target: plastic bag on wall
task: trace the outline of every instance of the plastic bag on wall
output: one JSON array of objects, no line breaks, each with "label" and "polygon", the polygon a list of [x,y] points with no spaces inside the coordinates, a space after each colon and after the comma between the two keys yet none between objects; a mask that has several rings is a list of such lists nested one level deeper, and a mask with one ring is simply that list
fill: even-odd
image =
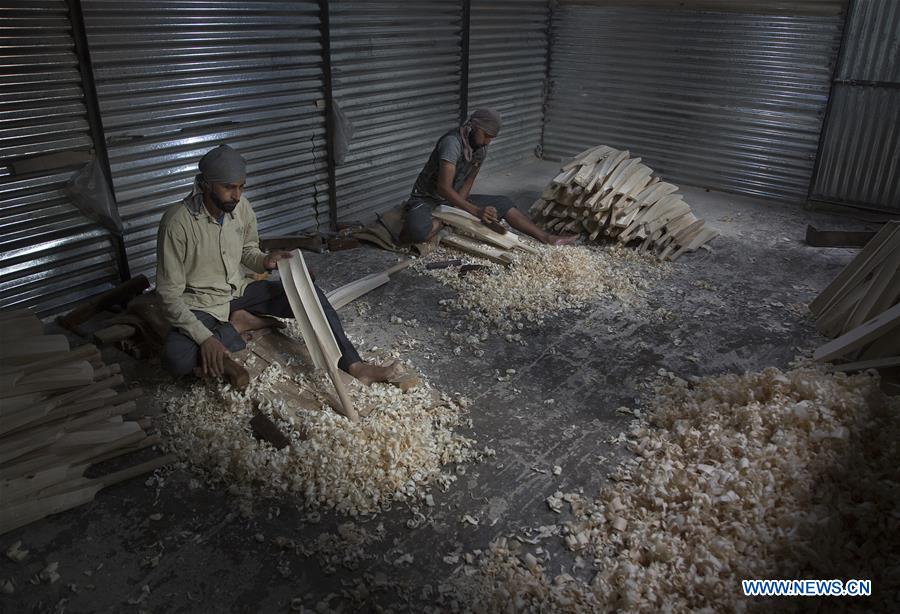
[{"label": "plastic bag on wall", "polygon": [[123,232],[123,226],[113,196],[110,191],[109,184],[99,163],[96,158],[89,162],[72,176],[68,181],[65,187],[65,192],[75,207],[89,219],[100,224],[115,234],[121,236]]}]

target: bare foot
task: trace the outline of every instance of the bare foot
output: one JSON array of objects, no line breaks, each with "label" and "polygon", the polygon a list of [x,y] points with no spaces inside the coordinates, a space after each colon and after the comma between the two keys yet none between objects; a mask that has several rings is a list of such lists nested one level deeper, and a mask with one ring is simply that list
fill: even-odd
[{"label": "bare foot", "polygon": [[269,328],[283,328],[287,325],[275,318],[270,316],[257,316],[245,310],[238,310],[231,314],[229,321],[238,333],[242,334],[248,331],[259,330]]},{"label": "bare foot", "polygon": [[550,245],[557,246],[567,245],[572,243],[576,241],[579,237],[579,235],[549,235],[548,233],[545,243]]},{"label": "bare foot", "polygon": [[393,363],[383,366],[374,365],[360,361],[352,364],[348,367],[347,372],[364,384],[369,385],[376,382],[387,382],[393,378],[397,377],[403,373],[402,365],[398,363]]}]

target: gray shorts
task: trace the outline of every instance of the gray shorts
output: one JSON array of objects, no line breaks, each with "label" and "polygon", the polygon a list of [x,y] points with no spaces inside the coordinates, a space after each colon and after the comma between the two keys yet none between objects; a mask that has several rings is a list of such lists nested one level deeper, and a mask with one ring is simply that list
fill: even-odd
[{"label": "gray shorts", "polygon": [[[406,204],[405,211],[405,219],[401,239],[407,243],[420,243],[426,240],[432,229],[432,210],[439,205],[448,203],[414,197],[410,197]],[[468,200],[473,204],[480,207],[494,207],[500,219],[505,219],[509,211],[515,206],[512,200],[506,196],[492,195],[471,195]]]}]

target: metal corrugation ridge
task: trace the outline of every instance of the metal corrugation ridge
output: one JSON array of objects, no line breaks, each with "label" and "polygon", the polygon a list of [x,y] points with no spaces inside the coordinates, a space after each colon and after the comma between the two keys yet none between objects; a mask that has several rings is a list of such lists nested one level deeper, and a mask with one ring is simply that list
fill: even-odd
[{"label": "metal corrugation ridge", "polygon": [[358,220],[367,221],[377,213],[398,205],[408,196],[417,175],[425,163],[438,138],[458,122],[459,109],[462,5],[437,1],[393,2],[339,2],[330,2],[331,48],[333,97],[352,123],[354,131],[344,163],[336,168],[338,215],[342,221]]},{"label": "metal corrugation ridge", "polygon": [[853,2],[848,24],[847,41],[837,78],[845,80],[874,81],[900,83],[900,3],[895,0],[867,0]]},{"label": "metal corrugation ridge", "polygon": [[547,0],[472,0],[470,22],[470,42],[468,107],[470,112],[479,107],[490,107],[500,112],[503,118],[503,128],[498,138],[491,144],[485,167],[489,170],[509,167],[526,158],[532,157],[541,139],[549,27],[549,4]]},{"label": "metal corrugation ridge", "polygon": [[116,194],[126,231],[126,247],[132,272],[153,275],[156,231],[162,212],[189,192],[199,158],[209,149],[223,142],[235,147],[248,161],[247,195],[258,217],[260,234],[301,230],[326,222],[328,209],[322,45],[318,2],[248,2],[239,0],[134,2],[125,5],[115,0],[83,0],[86,25]]},{"label": "metal corrugation ridge", "polygon": [[66,4],[61,0],[20,0],[12,7],[0,7],[0,62],[4,67],[0,79],[0,272],[0,308],[32,308],[43,316],[58,312],[89,296],[112,287],[119,279],[113,247],[106,231],[83,216],[71,203],[62,190],[66,182],[83,162],[48,161],[31,169],[23,169],[18,162],[51,154],[78,153],[87,155],[93,146],[84,104],[80,73]]},{"label": "metal corrugation ridge", "polygon": [[839,16],[756,15],[739,13],[573,5],[562,1],[553,17],[551,83],[543,145],[545,157],[560,160],[598,143],[628,149],[669,180],[743,194],[793,202],[806,198],[842,24]]},{"label": "metal corrugation ridge", "polygon": [[899,88],[870,87],[862,88],[836,85],[832,97],[832,106],[812,198],[900,212],[900,92]]},{"label": "metal corrugation ridge", "polygon": [[596,5],[638,7],[672,8],[674,4],[681,8],[710,10],[771,15],[789,14],[794,15],[839,15],[846,4],[847,0],[565,0],[567,4]]}]

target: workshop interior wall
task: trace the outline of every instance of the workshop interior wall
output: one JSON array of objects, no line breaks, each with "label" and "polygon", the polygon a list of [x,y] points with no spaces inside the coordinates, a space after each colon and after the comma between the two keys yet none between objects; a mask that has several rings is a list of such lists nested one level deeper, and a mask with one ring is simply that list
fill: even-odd
[{"label": "workshop interior wall", "polygon": [[559,160],[601,143],[634,153],[667,179],[679,183],[795,203],[806,200],[841,35],[843,14],[840,2],[800,3],[781,11],[759,2],[729,3],[699,2],[582,2],[562,0],[554,10],[551,47],[550,88],[544,131],[544,157]]}]

